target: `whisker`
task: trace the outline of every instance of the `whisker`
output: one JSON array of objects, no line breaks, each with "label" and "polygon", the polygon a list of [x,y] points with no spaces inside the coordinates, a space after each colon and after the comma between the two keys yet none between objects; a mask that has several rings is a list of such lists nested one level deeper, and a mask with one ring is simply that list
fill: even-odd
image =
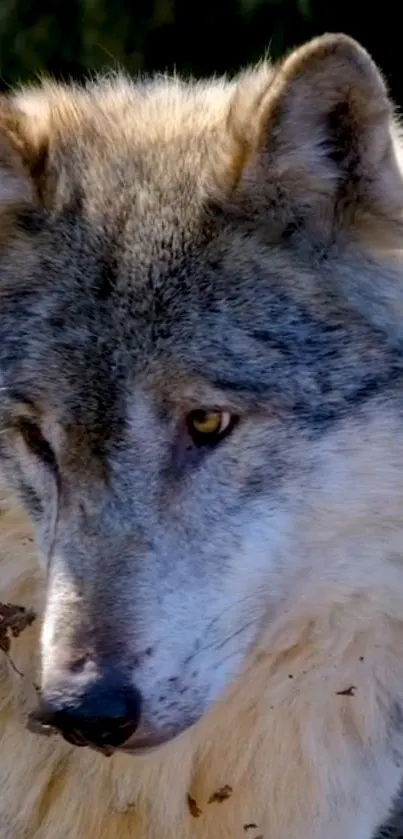
[{"label": "whisker", "polygon": [[[256,625],[256,620],[250,620],[245,624],[232,633],[229,637],[222,641],[217,645],[213,645],[213,650],[219,650],[223,648],[234,639],[240,635],[252,626]],[[206,649],[209,649],[211,645],[209,645]],[[205,648],[202,648],[203,652]]]},{"label": "whisker", "polygon": [[[191,655],[188,656],[185,662],[185,666],[190,666],[198,655],[208,652],[209,650],[216,651],[224,649],[236,638],[240,636],[256,624],[256,620],[250,620],[232,633],[223,640],[218,641],[220,642],[213,641],[203,646],[199,646],[195,648]],[[228,655],[232,655],[235,653],[228,653]]]},{"label": "whisker", "polygon": [[224,616],[232,609],[237,608],[242,605],[249,601],[254,602],[256,597],[250,593],[246,595],[230,604],[211,620],[204,631],[207,633],[213,628],[214,624],[219,622],[223,616]]}]

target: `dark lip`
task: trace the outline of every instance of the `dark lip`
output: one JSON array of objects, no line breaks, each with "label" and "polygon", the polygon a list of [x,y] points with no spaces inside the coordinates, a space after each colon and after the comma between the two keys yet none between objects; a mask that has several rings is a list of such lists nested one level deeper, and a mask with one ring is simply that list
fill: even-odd
[{"label": "dark lip", "polygon": [[148,726],[146,724],[145,730],[141,724],[135,733],[127,741],[117,748],[116,752],[128,755],[137,756],[147,755],[161,749],[169,744],[182,738],[188,730],[193,728],[197,723],[199,718],[193,719],[188,718],[182,722],[182,725],[169,729],[164,732],[157,732],[152,730],[147,730]]},{"label": "dark lip", "polygon": [[116,750],[116,754],[122,754],[126,755],[130,757],[138,757],[147,756],[161,750],[164,744],[170,741],[165,741],[165,743],[153,745],[134,747],[136,746],[128,747],[122,747]]},{"label": "dark lip", "polygon": [[[117,754],[124,754],[130,756],[146,756],[159,750],[164,746],[180,737],[183,731],[178,732],[165,735],[155,736],[148,736],[146,735],[138,737],[134,735],[121,745],[116,747],[107,745],[98,747],[92,743],[84,742],[74,741],[69,737],[64,737],[67,742],[79,748],[86,747],[98,752],[107,757]],[[32,733],[37,735],[54,736],[63,737],[62,733],[48,723],[39,715],[33,711],[28,717],[26,728]]]},{"label": "dark lip", "polygon": [[134,737],[132,743],[129,739],[127,742],[117,749],[117,752],[128,755],[137,756],[146,755],[161,749],[165,745],[171,742],[179,735],[170,735],[172,736],[160,737],[145,737],[137,739]]}]

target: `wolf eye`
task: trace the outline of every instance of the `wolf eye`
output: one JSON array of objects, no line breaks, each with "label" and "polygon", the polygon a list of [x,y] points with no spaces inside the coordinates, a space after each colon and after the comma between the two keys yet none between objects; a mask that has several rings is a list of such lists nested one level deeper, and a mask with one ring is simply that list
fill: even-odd
[{"label": "wolf eye", "polygon": [[186,422],[189,433],[193,441],[197,445],[201,445],[208,444],[212,445],[218,442],[232,430],[237,420],[236,416],[227,411],[207,411],[199,409],[191,412],[187,415]]},{"label": "wolf eye", "polygon": [[34,454],[49,466],[52,468],[56,468],[56,459],[51,447],[44,437],[40,429],[33,421],[24,418],[19,420],[18,428],[24,440],[26,445],[30,450]]}]

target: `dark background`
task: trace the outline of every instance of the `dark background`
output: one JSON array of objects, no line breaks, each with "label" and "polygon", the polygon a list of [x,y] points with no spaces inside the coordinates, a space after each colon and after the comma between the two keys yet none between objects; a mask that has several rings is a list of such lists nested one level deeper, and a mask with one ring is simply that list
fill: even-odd
[{"label": "dark background", "polygon": [[403,106],[403,60],[400,39],[403,0],[267,0],[3,0],[0,0],[0,88],[6,90],[12,85],[33,80],[44,73],[66,80],[83,78],[93,71],[122,66],[131,73],[173,70],[198,76],[224,72],[233,73],[243,65],[256,61],[265,54],[274,59],[314,35],[329,31],[343,31],[357,38],[366,46],[383,70],[395,101]]}]

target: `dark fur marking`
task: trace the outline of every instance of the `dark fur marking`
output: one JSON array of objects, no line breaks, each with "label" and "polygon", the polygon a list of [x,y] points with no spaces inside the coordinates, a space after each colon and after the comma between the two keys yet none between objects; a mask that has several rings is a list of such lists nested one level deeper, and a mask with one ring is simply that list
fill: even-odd
[{"label": "dark fur marking", "polygon": [[400,768],[403,764],[403,745],[402,741],[403,729],[403,707],[399,701],[393,701],[391,705],[388,716],[387,730],[388,744],[391,755],[395,765]]},{"label": "dark fur marking", "polygon": [[37,208],[24,208],[17,213],[17,226],[23,231],[31,235],[37,235],[43,230],[47,216],[44,210]]},{"label": "dark fur marking", "polygon": [[35,519],[40,519],[44,513],[42,501],[33,488],[24,483],[20,482],[18,489],[21,500],[28,513]]},{"label": "dark fur marking", "polygon": [[341,101],[329,113],[327,119],[328,138],[325,146],[328,157],[332,161],[340,168],[347,163],[350,168],[358,162],[356,135],[354,130],[353,117],[349,103],[346,101]]}]

